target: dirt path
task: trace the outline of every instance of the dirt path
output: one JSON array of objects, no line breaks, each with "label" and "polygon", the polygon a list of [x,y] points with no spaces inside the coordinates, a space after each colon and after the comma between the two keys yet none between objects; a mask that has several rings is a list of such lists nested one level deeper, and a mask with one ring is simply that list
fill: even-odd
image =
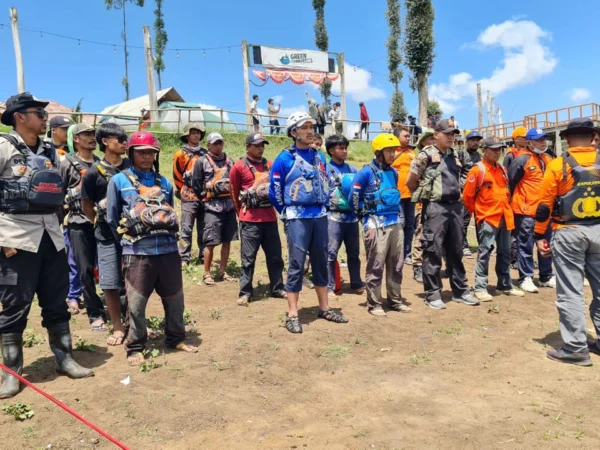
[{"label": "dirt path", "polygon": [[[282,300],[266,299],[244,308],[236,306],[237,284],[231,283],[212,288],[194,285],[190,275],[186,289],[186,308],[200,333],[190,332],[190,342],[202,341],[200,353],[193,355],[168,353],[155,359],[162,366],[145,373],[127,366],[123,348],[106,348],[103,336],[88,331],[86,315],[73,318],[74,335],[97,345],[96,352],[76,351],[79,361],[96,369],[96,378],[75,381],[55,376],[47,342],[25,350],[25,375],[33,381],[135,449],[255,449],[266,449],[537,448],[551,449],[600,448],[597,387],[600,380],[600,358],[593,356],[596,367],[582,368],[562,365],[545,359],[545,346],[559,343],[553,289],[515,300],[502,297],[476,308],[451,303],[446,311],[434,311],[424,306],[420,293],[423,288],[412,281],[412,269],[406,266],[403,294],[414,307],[411,314],[390,313],[386,319],[367,315],[363,298],[345,293],[333,307],[341,307],[350,320],[349,325],[336,325],[315,319],[316,299],[313,290],[302,294],[304,335],[291,336],[283,327],[285,305]],[[26,422],[15,422],[11,417],[0,414],[0,449],[51,448],[56,449],[113,448],[109,443],[28,388],[15,400],[32,405],[36,415]],[[29,325],[45,338],[36,304]],[[159,300],[152,298],[149,315],[162,316]],[[267,282],[263,264],[258,274]],[[126,386],[119,382],[129,376],[132,382]],[[467,262],[471,279],[474,263]]]}]

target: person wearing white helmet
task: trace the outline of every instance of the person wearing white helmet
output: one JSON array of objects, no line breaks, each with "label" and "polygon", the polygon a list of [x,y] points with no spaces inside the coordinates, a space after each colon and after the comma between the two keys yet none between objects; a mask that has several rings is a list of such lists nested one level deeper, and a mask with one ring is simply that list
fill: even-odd
[{"label": "person wearing white helmet", "polygon": [[305,112],[295,112],[288,118],[286,126],[288,136],[294,140],[294,144],[280,153],[274,161],[270,175],[269,198],[285,223],[288,243],[289,265],[286,284],[288,295],[288,315],[285,328],[292,333],[302,333],[302,326],[298,317],[298,302],[301,289],[306,255],[310,253],[313,272],[313,281],[319,302],[319,311],[316,317],[337,323],[348,323],[347,318],[329,308],[327,292],[328,280],[327,259],[329,190],[325,157],[311,148],[315,135],[313,127],[315,120]]}]

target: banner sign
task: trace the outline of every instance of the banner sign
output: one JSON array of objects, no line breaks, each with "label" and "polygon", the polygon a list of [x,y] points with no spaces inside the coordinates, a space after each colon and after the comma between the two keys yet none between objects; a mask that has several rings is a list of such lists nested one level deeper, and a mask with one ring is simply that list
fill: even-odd
[{"label": "banner sign", "polygon": [[295,70],[302,70],[329,73],[329,58],[327,52],[307,50],[269,47],[261,46],[261,55],[263,67],[268,68]]},{"label": "banner sign", "polygon": [[339,79],[339,74],[325,73],[290,71],[270,69],[265,70],[267,71],[253,70],[254,75],[262,81],[265,82],[270,79],[276,83],[281,84],[288,80],[298,85],[303,84],[306,82],[311,82],[318,85],[323,84],[324,80],[327,79],[332,82]]}]

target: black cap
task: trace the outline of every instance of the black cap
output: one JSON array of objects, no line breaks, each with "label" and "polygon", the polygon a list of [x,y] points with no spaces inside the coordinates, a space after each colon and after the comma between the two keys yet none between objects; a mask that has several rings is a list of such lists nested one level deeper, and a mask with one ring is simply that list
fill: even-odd
[{"label": "black cap", "polygon": [[71,125],[73,124],[67,117],[63,116],[55,116],[50,119],[49,123],[49,127],[50,129],[59,128],[67,128]]},{"label": "black cap", "polygon": [[488,148],[491,149],[500,149],[505,148],[505,145],[501,142],[496,141],[494,137],[490,137],[483,139],[484,140],[480,143],[480,147],[484,149]]},{"label": "black cap", "polygon": [[459,129],[450,124],[448,119],[444,119],[437,122],[434,128],[434,131],[437,132],[448,133],[452,132],[456,134],[460,133]]},{"label": "black cap", "polygon": [[3,113],[0,119],[1,123],[12,127],[12,120],[14,113],[22,111],[30,107],[40,107],[45,108],[50,102],[37,99],[29,92],[24,92],[8,98],[5,104],[6,109]]},{"label": "black cap", "polygon": [[266,143],[264,144],[269,145],[269,142],[265,139],[263,135],[259,133],[252,133],[247,136],[246,143],[246,145],[257,145],[261,143]]},{"label": "black cap", "polygon": [[588,117],[583,117],[571,120],[567,125],[566,129],[560,132],[560,138],[574,133],[592,133],[599,132],[600,130],[595,126],[593,121]]}]

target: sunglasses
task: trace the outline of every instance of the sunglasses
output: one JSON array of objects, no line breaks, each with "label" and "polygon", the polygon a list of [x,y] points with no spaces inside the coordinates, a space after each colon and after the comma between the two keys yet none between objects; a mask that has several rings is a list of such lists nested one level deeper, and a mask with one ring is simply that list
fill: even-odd
[{"label": "sunglasses", "polygon": [[43,119],[47,119],[48,117],[48,113],[46,110],[42,109],[35,109],[37,110],[29,111],[20,111],[17,113],[22,114],[36,114],[38,118]]}]

